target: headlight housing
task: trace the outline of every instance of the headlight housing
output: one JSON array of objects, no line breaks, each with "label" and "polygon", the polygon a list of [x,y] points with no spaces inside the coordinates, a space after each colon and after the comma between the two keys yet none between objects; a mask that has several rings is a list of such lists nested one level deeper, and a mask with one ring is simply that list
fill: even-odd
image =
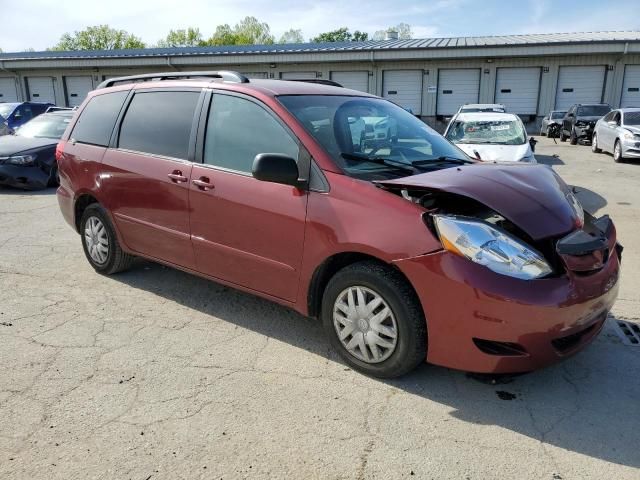
[{"label": "headlight housing", "polygon": [[447,250],[484,266],[497,273],[525,280],[529,280],[544,277],[552,273],[552,269],[541,254],[510,235],[484,222],[463,217],[444,215],[433,215],[434,222],[443,247]]},{"label": "headlight housing", "polygon": [[636,139],[635,135],[631,132],[627,131],[622,134],[623,139],[628,140],[632,140]]},{"label": "headlight housing", "polygon": [[13,165],[25,166],[34,165],[36,157],[35,155],[15,155],[9,157],[5,163]]}]

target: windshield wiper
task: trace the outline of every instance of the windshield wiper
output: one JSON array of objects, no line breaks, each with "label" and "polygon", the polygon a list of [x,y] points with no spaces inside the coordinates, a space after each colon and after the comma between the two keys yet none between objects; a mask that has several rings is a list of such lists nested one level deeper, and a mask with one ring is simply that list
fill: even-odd
[{"label": "windshield wiper", "polygon": [[348,160],[363,161],[378,164],[390,166],[403,170],[410,173],[415,173],[414,165],[403,162],[387,159],[380,157],[369,157],[365,155],[354,154],[345,152],[340,152],[342,157]]},{"label": "windshield wiper", "polygon": [[472,161],[451,156],[440,156],[440,157],[429,159],[416,160],[411,162],[411,166],[417,167],[431,165],[454,164],[462,165],[476,163]]}]

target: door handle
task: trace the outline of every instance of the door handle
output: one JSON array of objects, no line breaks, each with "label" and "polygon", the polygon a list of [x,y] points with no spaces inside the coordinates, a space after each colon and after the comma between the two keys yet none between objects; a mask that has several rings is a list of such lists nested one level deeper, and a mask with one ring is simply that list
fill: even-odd
[{"label": "door handle", "polygon": [[200,189],[205,191],[211,189],[215,188],[214,184],[210,183],[209,178],[203,176],[198,179],[196,179],[192,180],[192,183],[198,187]]},{"label": "door handle", "polygon": [[167,175],[173,182],[178,183],[183,183],[188,181],[188,178],[184,176],[180,170],[175,170]]}]

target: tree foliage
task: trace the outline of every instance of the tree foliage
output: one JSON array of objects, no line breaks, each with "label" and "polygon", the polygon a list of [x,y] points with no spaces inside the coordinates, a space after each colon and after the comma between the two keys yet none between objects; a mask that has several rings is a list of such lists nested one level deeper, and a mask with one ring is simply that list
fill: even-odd
[{"label": "tree foliage", "polygon": [[85,30],[77,31],[72,34],[68,33],[63,34],[58,43],[50,50],[100,50],[123,49],[145,48],[144,42],[139,38],[123,30],[119,30],[111,28],[107,25],[100,25],[86,28]]},{"label": "tree foliage", "polygon": [[157,47],[190,47],[203,45],[204,41],[200,29],[190,27],[186,29],[170,30],[166,37],[158,42]]},{"label": "tree foliage", "polygon": [[350,32],[348,27],[343,27],[336,30],[322,33],[315,37],[310,41],[318,43],[327,42],[336,42],[359,41],[364,41],[368,40],[368,33],[359,31]]},{"label": "tree foliage", "polygon": [[246,17],[232,28],[227,24],[217,26],[213,36],[203,43],[210,45],[241,45],[264,44],[273,44],[275,40],[273,35],[271,34],[269,25],[264,22],[260,22],[256,17]]},{"label": "tree foliage", "polygon": [[398,39],[403,40],[407,39],[411,39],[413,35],[410,25],[405,23],[401,23],[397,25],[387,28],[389,29],[376,31],[373,35],[372,40],[384,40],[386,37],[386,33],[390,31],[396,31],[398,34]]},{"label": "tree foliage", "polygon": [[304,38],[301,29],[290,29],[283,34],[280,38],[279,43],[304,43]]}]

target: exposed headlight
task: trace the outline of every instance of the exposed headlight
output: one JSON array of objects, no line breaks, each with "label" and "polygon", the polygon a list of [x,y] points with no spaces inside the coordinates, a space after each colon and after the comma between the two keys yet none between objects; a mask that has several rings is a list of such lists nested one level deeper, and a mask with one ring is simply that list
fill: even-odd
[{"label": "exposed headlight", "polygon": [[6,163],[14,165],[27,166],[35,164],[36,155],[16,155],[9,157]]},{"label": "exposed headlight", "polygon": [[435,225],[441,241],[445,249],[453,253],[464,257],[476,263],[483,265],[497,273],[525,280],[540,278],[552,273],[552,269],[540,254],[518,240],[484,222],[459,217],[440,215],[434,215]]}]

